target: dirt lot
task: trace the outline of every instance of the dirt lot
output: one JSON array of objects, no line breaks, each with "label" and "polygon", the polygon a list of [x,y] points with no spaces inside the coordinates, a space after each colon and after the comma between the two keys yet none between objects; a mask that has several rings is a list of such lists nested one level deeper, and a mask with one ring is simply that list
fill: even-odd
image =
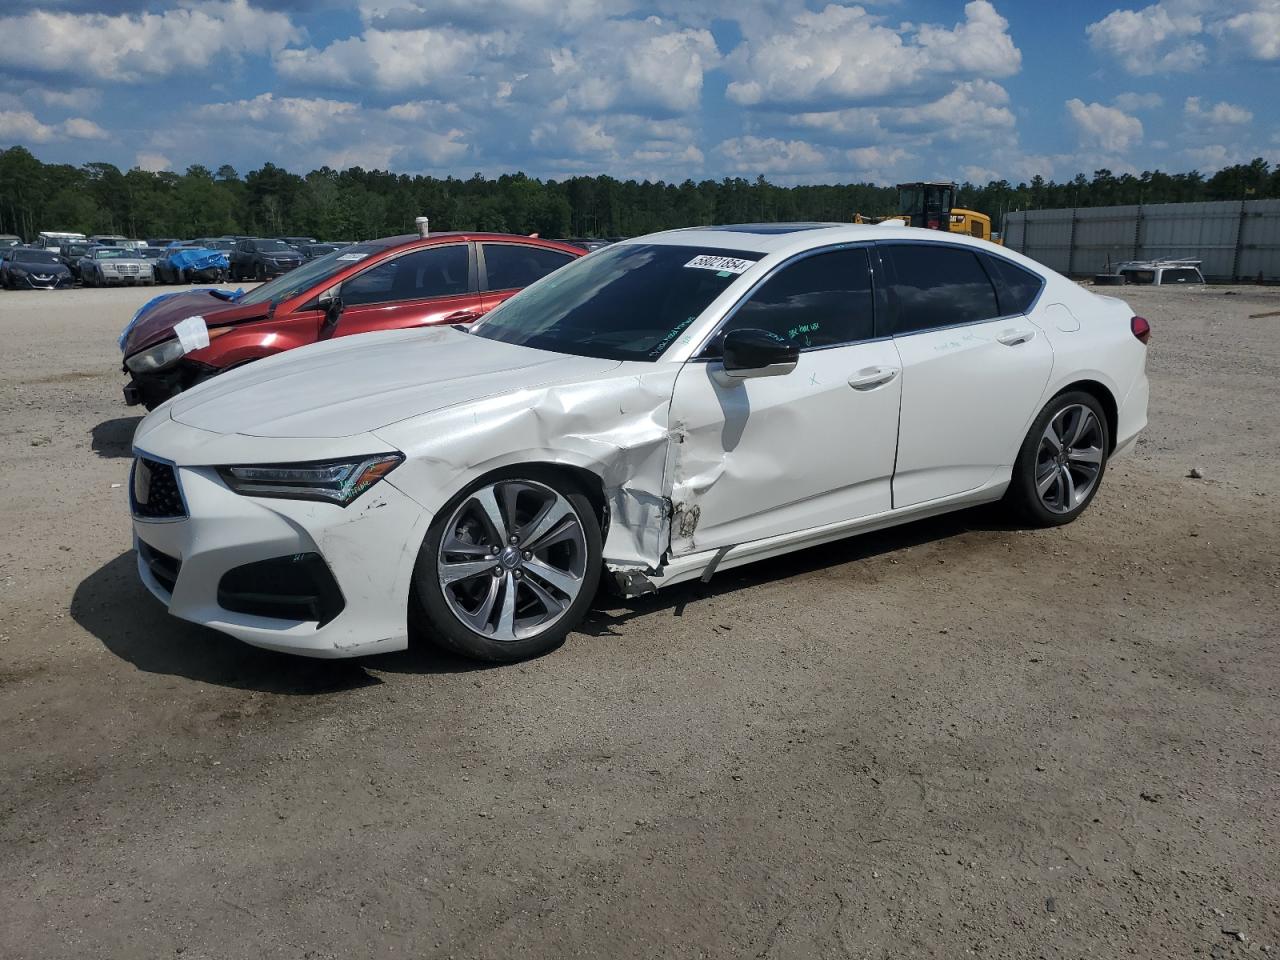
[{"label": "dirt lot", "polygon": [[1280,953],[1280,319],[1247,316],[1280,309],[1280,289],[1126,291],[1154,326],[1152,422],[1135,455],[1115,462],[1092,509],[1072,527],[1046,532],[1009,529],[993,511],[969,512],[756,565],[631,605],[603,602],[586,629],[555,654],[521,666],[483,670],[421,650],[359,662],[321,663],[270,655],[168,617],[134,577],[125,487],[135,413],[121,402],[115,334],[151,290],[0,294],[0,479],[5,495],[0,541],[0,950],[3,958],[476,957],[1172,957]]}]

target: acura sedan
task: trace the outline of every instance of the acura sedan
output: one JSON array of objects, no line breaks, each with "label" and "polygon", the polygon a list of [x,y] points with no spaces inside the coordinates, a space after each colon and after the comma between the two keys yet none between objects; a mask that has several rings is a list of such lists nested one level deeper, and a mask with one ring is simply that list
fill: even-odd
[{"label": "acura sedan", "polygon": [[1119,300],[1098,296],[1019,254],[967,237],[886,225],[773,224],[687,229],[627,240],[594,252],[526,288],[469,328],[439,327],[364,334],[304,347],[201,384],[151,413],[136,431],[132,507],[140,576],[171,613],[264,647],[329,658],[403,649],[412,625],[450,650],[482,660],[511,661],[552,650],[581,621],[603,577],[625,596],[639,594],[810,545],[999,499],[1030,525],[1053,526],[1076,519],[1097,494],[1110,458],[1130,448],[1146,422],[1148,324]]}]

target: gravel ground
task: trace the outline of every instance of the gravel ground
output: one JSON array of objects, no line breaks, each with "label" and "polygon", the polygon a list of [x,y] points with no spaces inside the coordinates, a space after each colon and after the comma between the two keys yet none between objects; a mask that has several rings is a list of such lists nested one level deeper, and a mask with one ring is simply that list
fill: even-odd
[{"label": "gravel ground", "polygon": [[1280,317],[1247,318],[1280,309],[1280,289],[1124,291],[1153,325],[1151,424],[1133,456],[1115,462],[1094,505],[1077,524],[1048,532],[1012,529],[992,510],[967,512],[768,561],[630,605],[607,600],[560,651],[525,665],[485,670],[423,649],[356,662],[324,663],[271,655],[168,617],[134,577],[125,487],[135,411],[122,405],[115,335],[150,289],[0,294],[0,481],[7,493],[0,537],[0,952],[4,958],[475,957],[1063,957],[1280,955]]}]

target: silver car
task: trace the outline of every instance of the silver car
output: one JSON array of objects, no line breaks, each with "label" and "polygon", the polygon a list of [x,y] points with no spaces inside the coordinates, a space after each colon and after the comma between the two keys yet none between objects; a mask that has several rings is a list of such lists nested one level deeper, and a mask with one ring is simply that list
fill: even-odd
[{"label": "silver car", "polygon": [[132,249],[116,246],[96,246],[89,249],[79,261],[80,282],[85,286],[132,285],[154,285],[154,265]]}]

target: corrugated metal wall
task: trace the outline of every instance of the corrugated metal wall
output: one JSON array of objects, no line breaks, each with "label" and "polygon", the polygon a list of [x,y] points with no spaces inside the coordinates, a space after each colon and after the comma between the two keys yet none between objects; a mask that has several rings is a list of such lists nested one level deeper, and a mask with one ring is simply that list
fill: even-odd
[{"label": "corrugated metal wall", "polygon": [[1201,270],[1209,280],[1253,280],[1261,273],[1265,280],[1280,280],[1280,200],[1255,200],[1027,211],[1007,214],[1004,225],[1005,244],[1067,275],[1089,275],[1103,272],[1124,261],[1191,257],[1202,260]]}]

